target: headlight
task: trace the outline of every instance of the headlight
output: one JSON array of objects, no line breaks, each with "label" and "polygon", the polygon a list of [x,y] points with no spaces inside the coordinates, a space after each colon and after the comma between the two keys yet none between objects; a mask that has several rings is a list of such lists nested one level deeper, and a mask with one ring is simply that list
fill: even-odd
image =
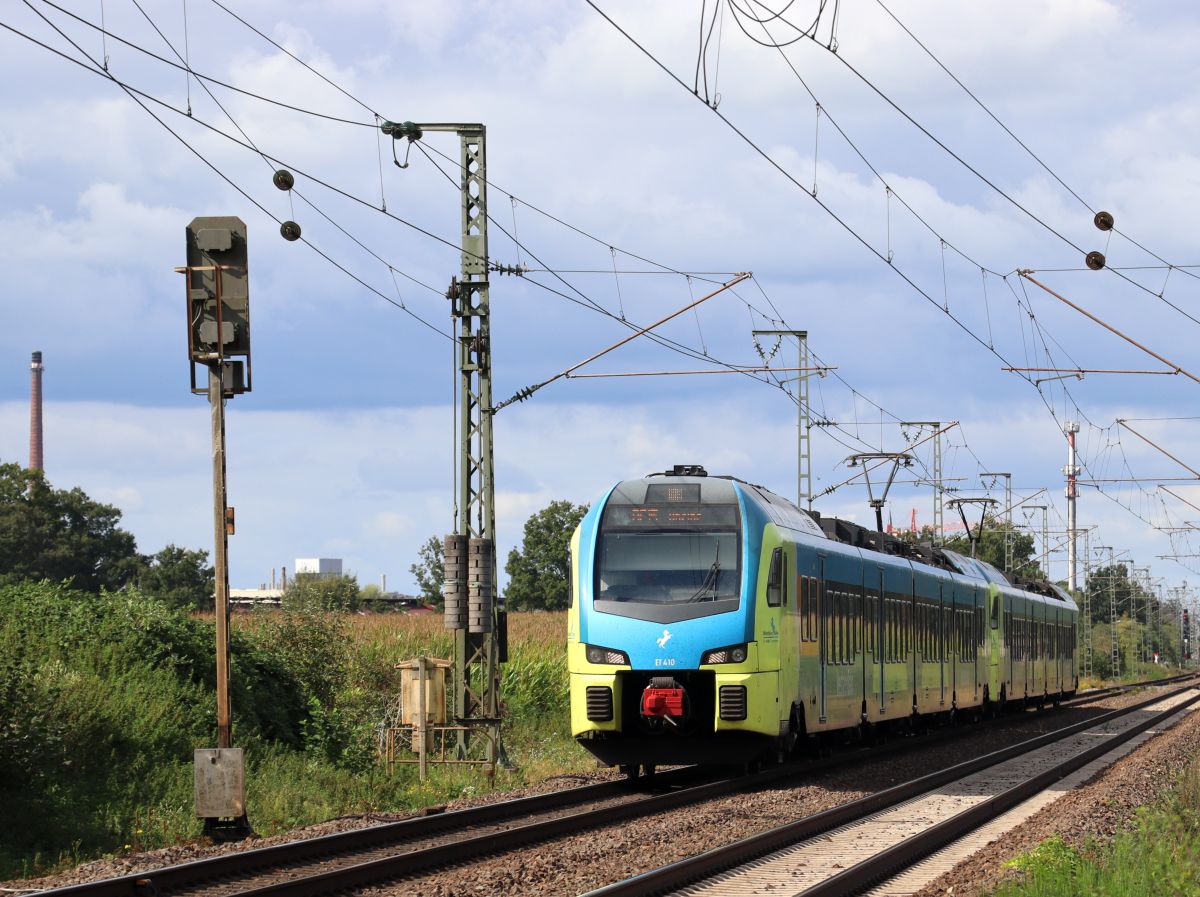
[{"label": "headlight", "polygon": [[745,643],[706,651],[702,657],[701,665],[714,664],[743,663],[747,657],[747,647]]},{"label": "headlight", "polygon": [[586,657],[589,662],[595,664],[622,665],[628,665],[629,662],[626,653],[613,649],[591,645],[586,645]]}]

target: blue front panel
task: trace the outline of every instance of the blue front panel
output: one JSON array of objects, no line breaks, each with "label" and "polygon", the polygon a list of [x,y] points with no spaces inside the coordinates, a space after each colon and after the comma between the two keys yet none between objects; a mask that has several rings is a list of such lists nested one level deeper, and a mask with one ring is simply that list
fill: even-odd
[{"label": "blue front panel", "polygon": [[579,571],[580,575],[580,639],[586,643],[625,651],[634,669],[648,670],[697,669],[703,651],[753,640],[753,614],[763,530],[768,520],[755,503],[747,501],[740,487],[734,483],[742,518],[741,601],[737,611],[666,624],[629,618],[613,614],[596,612],[592,605],[594,586],[596,548],[600,522],[608,497],[594,505],[581,524]]}]

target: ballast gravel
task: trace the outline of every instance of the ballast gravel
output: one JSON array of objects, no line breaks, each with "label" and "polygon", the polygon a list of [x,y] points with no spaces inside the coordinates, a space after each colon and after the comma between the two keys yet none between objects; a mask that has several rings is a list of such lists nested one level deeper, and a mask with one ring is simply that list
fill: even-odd
[{"label": "ballast gravel", "polygon": [[[641,818],[472,862],[468,867],[448,869],[363,890],[364,897],[450,897],[454,895],[564,895],[584,892],[838,805],[923,774],[1144,699],[1146,691],[1109,697],[1084,707],[1065,709],[1057,714],[1029,712],[1019,722],[997,730],[966,730],[960,738],[922,746],[918,737],[913,750],[873,764],[869,759],[845,769],[810,774],[791,785],[723,798],[648,818]],[[223,854],[389,822],[419,814],[370,814],[336,819],[285,834],[220,845],[198,842],[91,862],[53,876],[0,883],[4,897],[139,872]],[[1029,849],[1050,834],[1079,830],[1079,840],[1094,828],[1096,835],[1109,835],[1158,792],[1147,770],[1160,769],[1160,758],[1119,779],[1089,810],[1069,809],[1045,827],[1036,829],[1042,816],[1055,813],[1079,791],[1065,797],[1021,826],[1034,832],[1014,850]],[[993,845],[976,856],[989,871],[975,875],[975,859],[960,865],[922,892],[922,896],[971,894],[972,882],[995,885],[997,870],[1013,853],[988,857]],[[1117,764],[1115,769],[1135,763],[1147,751],[1164,752],[1175,758],[1194,754],[1200,742],[1199,716],[1154,739]],[[520,791],[482,795],[448,804],[446,809],[457,809],[614,778],[612,769],[556,777]],[[1177,750],[1167,747],[1183,737],[1187,744]],[[1006,836],[1005,850],[1015,842]]]},{"label": "ballast gravel", "polygon": [[1179,774],[1200,755],[1200,713],[1193,712],[1161,736],[1153,738],[1079,787],[1067,793],[1006,834],[1001,841],[994,841],[916,893],[913,897],[970,897],[992,891],[1002,880],[1020,877],[1023,873],[1005,865],[1012,859],[1056,835],[1072,848],[1081,848],[1092,842],[1107,843],[1119,830],[1128,826],[1137,808],[1153,803],[1165,795]]}]

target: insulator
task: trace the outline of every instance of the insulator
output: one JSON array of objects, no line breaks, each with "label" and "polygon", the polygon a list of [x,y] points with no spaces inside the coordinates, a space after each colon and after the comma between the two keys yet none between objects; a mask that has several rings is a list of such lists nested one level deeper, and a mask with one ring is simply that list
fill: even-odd
[{"label": "insulator", "polygon": [[1114,225],[1114,218],[1112,214],[1106,211],[1098,211],[1094,217],[1094,223],[1097,228],[1102,231],[1108,231],[1112,229]]},{"label": "insulator", "polygon": [[448,534],[444,539],[443,564],[444,570],[443,587],[444,609],[444,627],[451,630],[466,629],[468,625],[468,598],[467,591],[468,569],[467,558],[468,538],[461,534]]},{"label": "insulator", "polygon": [[1098,251],[1090,251],[1085,258],[1085,262],[1088,268],[1092,270],[1102,270],[1105,266],[1105,258],[1104,254]]},{"label": "insulator", "polygon": [[289,191],[293,188],[295,180],[291,172],[285,169],[279,169],[274,174],[272,179],[275,186],[282,191]]},{"label": "insulator", "polygon": [[280,232],[284,239],[290,242],[298,240],[301,235],[301,228],[298,223],[289,220],[282,223],[280,228]]}]

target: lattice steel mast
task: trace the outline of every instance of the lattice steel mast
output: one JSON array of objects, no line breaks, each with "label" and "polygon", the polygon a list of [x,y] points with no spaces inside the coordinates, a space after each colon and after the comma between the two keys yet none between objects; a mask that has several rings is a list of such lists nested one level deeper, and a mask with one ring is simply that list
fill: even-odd
[{"label": "lattice steel mast", "polygon": [[454,631],[453,709],[456,723],[467,727],[459,741],[460,755],[470,748],[469,731],[480,730],[487,736],[489,760],[499,756],[499,697],[500,632],[504,626],[504,614],[494,596],[496,578],[491,356],[487,216],[486,128],[481,123],[385,123],[380,127],[395,139],[419,140],[425,131],[457,133],[460,141],[461,271],[447,292],[455,327],[459,381],[458,489],[454,535],[446,538],[446,626]]}]

